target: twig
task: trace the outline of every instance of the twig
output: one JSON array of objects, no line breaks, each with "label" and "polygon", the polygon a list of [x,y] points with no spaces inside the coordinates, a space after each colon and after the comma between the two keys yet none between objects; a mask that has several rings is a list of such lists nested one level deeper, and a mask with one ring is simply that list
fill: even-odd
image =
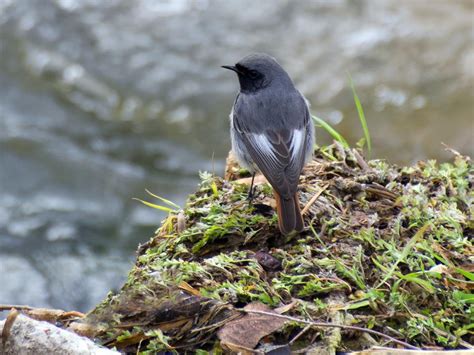
[{"label": "twig", "polygon": [[369,166],[362,156],[359,153],[356,149],[352,149],[352,152],[355,157],[358,164],[362,169],[365,172],[367,172],[371,170]]},{"label": "twig", "polygon": [[7,317],[5,321],[1,335],[2,342],[2,346],[4,347],[7,340],[10,335],[11,327],[12,329],[13,324],[20,313],[14,307]]},{"label": "twig", "polygon": [[442,142],[441,143],[445,149],[445,151],[447,151],[458,157],[462,156],[462,154],[461,154],[457,151],[446,144]]},{"label": "twig", "polygon": [[385,197],[391,200],[396,200],[399,196],[396,194],[395,194],[383,187],[375,186],[377,185],[371,185],[373,186],[369,186],[364,189],[368,192]]},{"label": "twig", "polygon": [[[468,349],[474,349],[474,348],[473,344],[467,342],[461,339],[459,339],[455,336],[454,335],[435,327],[434,329],[433,327],[433,331],[437,334],[453,340],[457,340],[459,344],[460,345],[461,345]],[[425,320],[429,318],[427,317],[419,314],[416,316],[420,316]]]},{"label": "twig", "polygon": [[218,328],[230,321],[231,321],[237,318],[239,316],[236,312],[236,314],[224,319],[224,320],[205,326],[198,328],[196,328],[190,331],[191,333],[202,332],[200,331],[216,328]]},{"label": "twig", "polygon": [[289,343],[289,345],[291,345],[298,339],[307,331],[311,328],[311,325],[308,325],[303,329],[292,339],[291,340]]},{"label": "twig", "polygon": [[397,339],[390,336],[377,331],[365,328],[355,326],[345,325],[330,323],[317,322],[300,319],[295,317],[278,314],[270,312],[263,311],[251,310],[239,309],[239,311],[247,313],[251,313],[264,315],[271,316],[305,324],[317,327],[332,327],[360,331],[368,333],[382,337],[387,339],[393,342],[408,348],[416,350],[421,350],[421,349],[403,341]]},{"label": "twig", "polygon": [[34,307],[33,307],[25,305],[8,305],[0,304],[0,311],[10,310],[14,308],[18,310],[31,310],[36,308]]},{"label": "twig", "polygon": [[303,215],[305,214],[314,203],[321,194],[326,190],[329,185],[327,184],[321,188],[308,202],[303,209],[301,213]]}]

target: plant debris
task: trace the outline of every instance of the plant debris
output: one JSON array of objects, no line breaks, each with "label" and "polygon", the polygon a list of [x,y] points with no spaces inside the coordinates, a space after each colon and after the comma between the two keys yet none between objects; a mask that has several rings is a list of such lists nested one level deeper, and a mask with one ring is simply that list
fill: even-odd
[{"label": "plant debris", "polygon": [[[111,294],[82,320],[102,344],[126,352],[148,354],[163,351],[223,352],[217,333],[252,316],[237,310],[252,303],[264,304],[268,310],[289,305],[287,314],[298,319],[360,327],[373,330],[417,347],[429,349],[471,347],[474,342],[474,253],[473,193],[474,169],[470,158],[456,154],[452,163],[420,162],[412,167],[398,167],[381,160],[365,161],[360,152],[336,144],[318,149],[314,160],[306,167],[300,180],[299,196],[307,228],[303,233],[284,237],[279,233],[271,187],[263,182],[257,185],[253,205],[247,201],[247,185],[237,181],[249,175],[229,160],[225,180],[207,173],[201,173],[202,182],[197,192],[190,196],[182,212],[171,212],[153,238],[139,249],[136,263],[119,293]],[[295,352],[323,346],[340,351],[361,350],[374,345],[386,346],[386,338],[343,327],[337,330],[289,321],[273,320],[274,327],[266,328],[267,318],[261,324],[247,324],[244,334],[255,332],[252,342],[232,345],[261,349],[286,344]]]},{"label": "plant debris", "polygon": [[[273,315],[249,313],[242,317],[231,321],[227,323],[219,330],[218,335],[220,341],[220,345],[225,349],[229,349],[235,352],[247,351],[256,347],[259,343],[260,339],[280,329],[284,325],[285,320],[281,318],[275,318]],[[265,305],[260,303],[252,303],[244,307],[244,311],[265,311],[265,312],[278,314]]]}]

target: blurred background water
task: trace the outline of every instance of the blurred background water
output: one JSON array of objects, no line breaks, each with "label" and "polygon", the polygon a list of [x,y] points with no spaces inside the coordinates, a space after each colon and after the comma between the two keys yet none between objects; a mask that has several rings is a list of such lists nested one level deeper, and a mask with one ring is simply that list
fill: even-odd
[{"label": "blurred background water", "polygon": [[[228,116],[237,88],[237,78],[218,66],[232,63],[254,50],[273,54],[290,73],[299,88],[311,102],[313,112],[328,121],[354,144],[362,135],[346,74],[352,75],[367,116],[373,140],[373,157],[409,164],[419,159],[449,159],[441,141],[466,154],[473,154],[474,44],[473,1],[413,0],[256,1],[194,0],[0,0],[0,302],[86,311],[103,298],[109,289],[119,288],[133,262],[136,245],[149,239],[163,215],[130,199],[144,196],[145,187],[181,205],[198,184],[198,170],[212,170],[221,175],[229,147]],[[320,145],[331,141],[321,129],[317,134]]]}]

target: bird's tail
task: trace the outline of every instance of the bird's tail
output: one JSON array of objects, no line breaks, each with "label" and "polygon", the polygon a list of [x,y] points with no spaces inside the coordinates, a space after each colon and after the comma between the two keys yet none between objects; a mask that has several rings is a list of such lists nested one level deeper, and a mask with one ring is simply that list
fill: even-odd
[{"label": "bird's tail", "polygon": [[283,198],[276,192],[274,192],[275,197],[277,205],[277,209],[278,217],[279,228],[282,234],[287,235],[293,231],[300,232],[304,229],[304,224],[299,205],[299,201],[296,193],[293,197],[287,198]]}]

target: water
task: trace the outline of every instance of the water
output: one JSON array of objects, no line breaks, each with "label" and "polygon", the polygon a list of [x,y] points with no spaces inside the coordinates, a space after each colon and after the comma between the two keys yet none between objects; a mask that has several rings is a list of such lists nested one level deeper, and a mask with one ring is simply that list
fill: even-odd
[{"label": "water", "polygon": [[[472,23],[473,9],[472,1],[335,1],[327,2],[182,0],[178,1],[128,0],[0,0],[0,302],[86,311],[104,297],[108,290],[119,288],[133,262],[135,247],[149,238],[164,215],[132,201],[133,197],[145,198],[145,187],[182,205],[198,183],[198,170],[222,171],[229,144],[227,117],[238,85],[232,74],[219,68],[223,64],[232,64],[249,52],[264,51],[278,58],[311,102],[313,113],[327,120],[353,144],[362,136],[348,83],[350,71],[366,112],[373,140],[373,156],[404,164],[427,158],[448,159],[441,142],[467,154],[473,154],[474,39]],[[320,129],[317,140],[323,145],[331,140]]]}]

